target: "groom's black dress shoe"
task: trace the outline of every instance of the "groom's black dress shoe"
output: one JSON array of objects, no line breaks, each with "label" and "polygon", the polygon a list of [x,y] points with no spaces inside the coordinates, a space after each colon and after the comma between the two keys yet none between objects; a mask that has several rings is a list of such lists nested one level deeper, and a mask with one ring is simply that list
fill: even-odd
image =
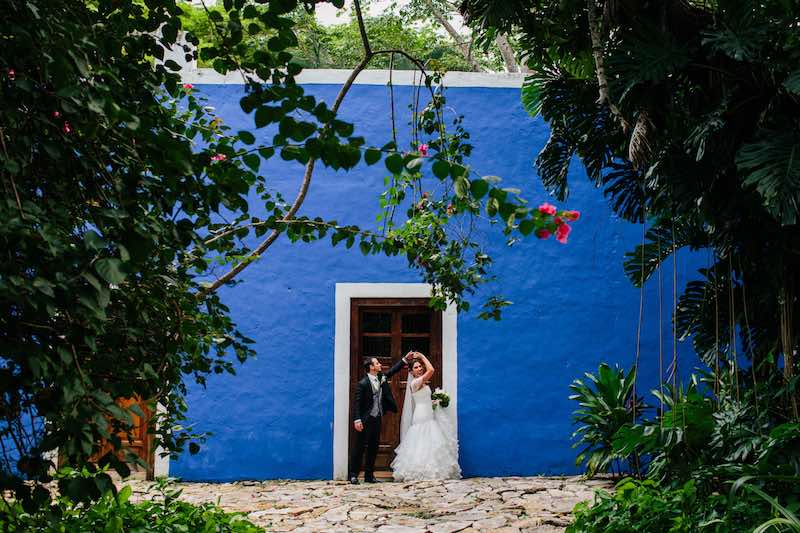
[{"label": "groom's black dress shoe", "polygon": [[354,476],[350,478],[350,483],[354,485],[360,484],[359,483],[358,478]]},{"label": "groom's black dress shoe", "polygon": [[378,483],[378,481],[376,478],[372,477],[368,478],[365,478],[365,482],[368,483]]}]

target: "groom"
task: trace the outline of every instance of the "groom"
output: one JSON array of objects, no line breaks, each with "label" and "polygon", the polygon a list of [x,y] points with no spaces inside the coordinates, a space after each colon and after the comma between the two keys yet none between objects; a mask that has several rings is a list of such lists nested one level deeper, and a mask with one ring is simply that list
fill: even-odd
[{"label": "groom", "polygon": [[381,421],[383,413],[388,411],[397,412],[397,406],[392,394],[390,383],[392,376],[401,370],[405,364],[410,364],[413,359],[413,352],[409,352],[385,373],[381,374],[382,366],[378,359],[373,357],[363,359],[363,365],[367,375],[357,383],[353,413],[354,427],[356,431],[356,441],[350,459],[350,466],[349,479],[352,484],[358,484],[358,474],[360,470],[362,458],[366,447],[366,459],[364,467],[365,474],[364,479],[366,483],[375,483],[374,472],[374,466],[378,448],[381,429]]}]

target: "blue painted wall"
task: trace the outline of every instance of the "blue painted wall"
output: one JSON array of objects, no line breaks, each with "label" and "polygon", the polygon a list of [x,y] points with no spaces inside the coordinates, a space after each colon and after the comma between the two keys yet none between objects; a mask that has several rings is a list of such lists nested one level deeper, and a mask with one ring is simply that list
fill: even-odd
[{"label": "blue painted wall", "polygon": [[[566,206],[583,212],[566,246],[531,238],[509,248],[496,230],[485,228],[498,279],[483,295],[499,293],[516,303],[500,322],[485,322],[468,313],[458,319],[458,408],[462,466],[465,476],[556,474],[577,472],[571,443],[573,402],[568,400],[570,381],[606,360],[628,367],[634,359],[640,295],[623,275],[622,257],[641,240],[641,226],[626,223],[614,217],[601,193],[590,184],[577,160],[571,169],[571,196]],[[196,430],[214,433],[198,455],[172,460],[170,474],[190,480],[216,480],[332,477],[334,308],[336,282],[419,282],[403,258],[363,257],[356,249],[332,248],[328,242],[291,245],[280,239],[263,259],[243,272],[243,283],[222,292],[240,329],[256,341],[257,358],[240,367],[239,375],[210,378],[207,388],[192,387],[188,398],[190,419]],[[479,173],[501,175],[507,185],[520,187],[532,204],[547,200],[531,163],[546,141],[549,129],[540,119],[533,120],[521,108],[518,89],[454,88],[447,90],[448,102],[464,119],[475,148],[470,163]],[[373,227],[384,176],[380,165],[340,173],[318,168],[301,214]],[[390,140],[388,91],[384,86],[354,86],[341,109],[344,118],[356,124],[356,133],[375,146]],[[659,343],[658,282],[652,281],[645,290],[641,385],[648,388],[657,383]],[[242,86],[203,85],[197,87],[233,129],[252,129],[252,120],[239,109]],[[270,183],[293,199],[302,170],[296,163],[288,164],[276,158],[265,168]],[[668,318],[672,271],[664,270],[664,352],[669,355],[672,348]],[[705,261],[697,255],[678,258],[678,280],[681,287]],[[312,95],[331,103],[339,86],[317,85],[306,87]],[[689,345],[679,345],[682,374],[690,371],[697,363]],[[410,87],[396,87],[397,108],[404,111],[412,96]],[[259,129],[253,132],[269,145],[270,133]],[[399,121],[401,133],[408,118],[403,115]],[[261,213],[254,196],[254,213]]]}]

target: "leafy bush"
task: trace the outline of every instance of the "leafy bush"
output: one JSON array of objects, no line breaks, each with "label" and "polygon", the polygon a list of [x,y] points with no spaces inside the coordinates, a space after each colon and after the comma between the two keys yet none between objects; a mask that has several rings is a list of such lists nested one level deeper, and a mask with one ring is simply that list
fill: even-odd
[{"label": "leafy bush", "polygon": [[[196,532],[235,533],[261,533],[263,529],[254,525],[239,514],[229,513],[210,503],[196,505],[178,500],[181,490],[171,489],[168,480],[159,480],[154,487],[154,499],[132,504],[129,500],[132,493],[130,486],[123,487],[119,492],[108,490],[97,501],[77,503],[71,496],[59,496],[50,508],[33,514],[25,512],[20,504],[4,504],[0,512],[0,530],[11,532],[39,531],[46,533],[67,532],[74,533],[121,533],[125,532],[150,533]],[[80,475],[70,475],[70,479],[83,479],[91,482],[91,478]]]},{"label": "leafy bush", "polygon": [[665,392],[651,391],[663,403],[664,411],[653,420],[645,420],[636,424],[628,423],[619,428],[613,439],[613,455],[617,457],[625,457],[635,454],[649,459],[648,474],[652,478],[687,480],[706,456],[714,429],[714,406],[711,399],[699,391],[697,378],[693,376],[686,390],[674,390],[668,385]]},{"label": "leafy bush", "polygon": [[612,532],[617,533],[666,532],[694,532],[699,530],[721,532],[752,531],[769,512],[769,508],[764,501],[754,497],[749,493],[743,493],[733,498],[717,493],[704,493],[692,479],[677,487],[663,486],[654,480],[639,481],[627,477],[617,484],[614,494],[603,491],[598,492],[591,507],[587,501],[575,506],[575,520],[567,529],[567,533],[587,533]]},{"label": "leafy bush", "polygon": [[[587,383],[580,379],[574,380],[570,387],[574,393],[568,398],[579,402],[581,408],[575,411],[574,419],[580,426],[572,436],[579,439],[572,447],[584,446],[576,460],[576,464],[586,463],[587,472],[590,476],[600,472],[607,472],[615,460],[631,458],[631,453],[623,457],[613,451],[613,438],[620,428],[634,420],[633,389],[636,374],[632,368],[627,374],[618,367],[611,369],[605,362],[598,367],[597,376],[586,372]],[[641,413],[645,406],[641,398],[636,398],[636,413]]]}]

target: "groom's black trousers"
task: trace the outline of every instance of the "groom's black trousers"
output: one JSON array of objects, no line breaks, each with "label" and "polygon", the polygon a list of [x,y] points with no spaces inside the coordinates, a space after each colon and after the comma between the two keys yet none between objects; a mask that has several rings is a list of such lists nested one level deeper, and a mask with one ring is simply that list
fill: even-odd
[{"label": "groom's black trousers", "polygon": [[379,444],[381,425],[381,417],[366,416],[366,420],[362,420],[364,427],[361,432],[356,432],[356,438],[355,443],[350,460],[350,471],[349,478],[357,477],[360,471],[362,457],[366,447],[366,457],[364,467],[365,479],[369,479],[374,477],[374,467]]}]

